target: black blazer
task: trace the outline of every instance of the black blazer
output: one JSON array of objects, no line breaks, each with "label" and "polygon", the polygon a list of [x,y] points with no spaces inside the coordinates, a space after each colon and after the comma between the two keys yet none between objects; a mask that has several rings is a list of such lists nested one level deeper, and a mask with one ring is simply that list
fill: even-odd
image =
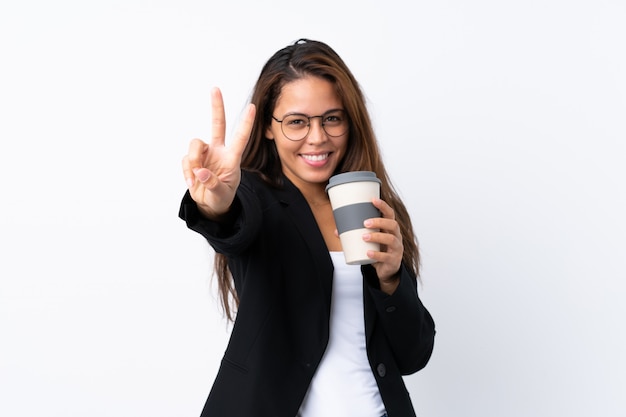
[{"label": "black blazer", "polygon": [[[179,215],[191,229],[203,235],[217,252],[227,254],[240,302],[234,326],[217,376],[202,413],[202,417],[295,417],[328,343],[333,264],[323,238],[307,202],[297,188],[284,177],[284,187],[277,189],[269,188],[257,175],[244,171],[236,198],[228,218],[220,223],[212,222],[202,217],[187,191],[183,199]],[[415,373],[426,365],[432,352],[435,332],[433,319],[418,298],[416,280],[405,267],[401,267],[400,284],[394,294],[388,295],[380,291],[375,270],[371,265],[361,266],[363,276],[365,328],[368,359],[389,417],[405,417],[416,416],[401,375]]]}]

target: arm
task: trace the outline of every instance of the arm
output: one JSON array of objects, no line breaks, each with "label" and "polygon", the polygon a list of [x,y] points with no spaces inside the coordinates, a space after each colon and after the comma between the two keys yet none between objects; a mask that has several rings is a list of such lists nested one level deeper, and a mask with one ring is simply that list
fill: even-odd
[{"label": "arm", "polygon": [[432,317],[419,298],[417,291],[417,282],[414,276],[402,265],[398,275],[397,289],[390,295],[381,291],[376,271],[372,265],[362,266],[363,275],[377,316],[377,326],[381,326],[386,336],[398,367],[402,374],[410,374],[416,372],[426,366],[432,353],[435,333],[435,325]]},{"label": "arm", "polygon": [[205,216],[191,196],[189,191],[185,193],[180,206],[179,217],[185,221],[188,227],[205,237],[211,245],[217,252],[234,255],[242,252],[250,243],[259,232],[262,221],[262,211],[253,186],[248,179],[248,175],[253,175],[244,171],[234,199],[227,212],[222,214],[218,218],[210,219]]}]

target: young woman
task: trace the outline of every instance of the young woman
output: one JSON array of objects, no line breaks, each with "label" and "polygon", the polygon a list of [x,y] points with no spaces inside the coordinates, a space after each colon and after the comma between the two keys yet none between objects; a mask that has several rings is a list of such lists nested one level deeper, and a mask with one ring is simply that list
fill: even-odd
[{"label": "young woman", "polygon": [[[201,417],[306,417],[315,416],[404,417],[416,415],[401,376],[416,372],[426,366],[433,348],[435,331],[433,319],[417,295],[419,252],[408,213],[387,176],[361,89],[342,59],[325,43],[303,39],[275,53],[263,68],[242,121],[228,146],[225,142],[225,120],[222,94],[215,88],[212,93],[212,141],[192,140],[182,168],[189,189],[183,199],[179,214],[189,228],[203,235],[215,250],[215,268],[225,313],[235,324],[217,376]],[[368,255],[375,263],[360,266],[345,265],[326,188],[332,174],[360,170],[373,171],[381,181],[381,198],[371,201],[382,215],[365,221],[365,226],[381,231],[364,234],[363,239],[381,244],[381,252],[370,251]]]}]

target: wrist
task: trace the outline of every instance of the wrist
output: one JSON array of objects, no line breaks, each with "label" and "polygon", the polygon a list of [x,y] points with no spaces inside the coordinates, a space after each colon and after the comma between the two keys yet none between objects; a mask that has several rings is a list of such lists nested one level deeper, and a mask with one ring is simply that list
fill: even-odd
[{"label": "wrist", "polygon": [[386,294],[391,295],[396,290],[399,285],[400,281],[400,270],[390,277],[385,279],[379,279],[380,290]]}]

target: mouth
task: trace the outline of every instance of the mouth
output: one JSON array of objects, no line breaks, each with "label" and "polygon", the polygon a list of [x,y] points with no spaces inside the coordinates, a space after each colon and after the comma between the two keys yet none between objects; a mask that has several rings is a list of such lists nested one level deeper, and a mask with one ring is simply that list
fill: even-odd
[{"label": "mouth", "polygon": [[329,157],[330,153],[323,153],[321,154],[301,154],[302,157],[306,160],[312,162],[320,162],[324,161]]}]

